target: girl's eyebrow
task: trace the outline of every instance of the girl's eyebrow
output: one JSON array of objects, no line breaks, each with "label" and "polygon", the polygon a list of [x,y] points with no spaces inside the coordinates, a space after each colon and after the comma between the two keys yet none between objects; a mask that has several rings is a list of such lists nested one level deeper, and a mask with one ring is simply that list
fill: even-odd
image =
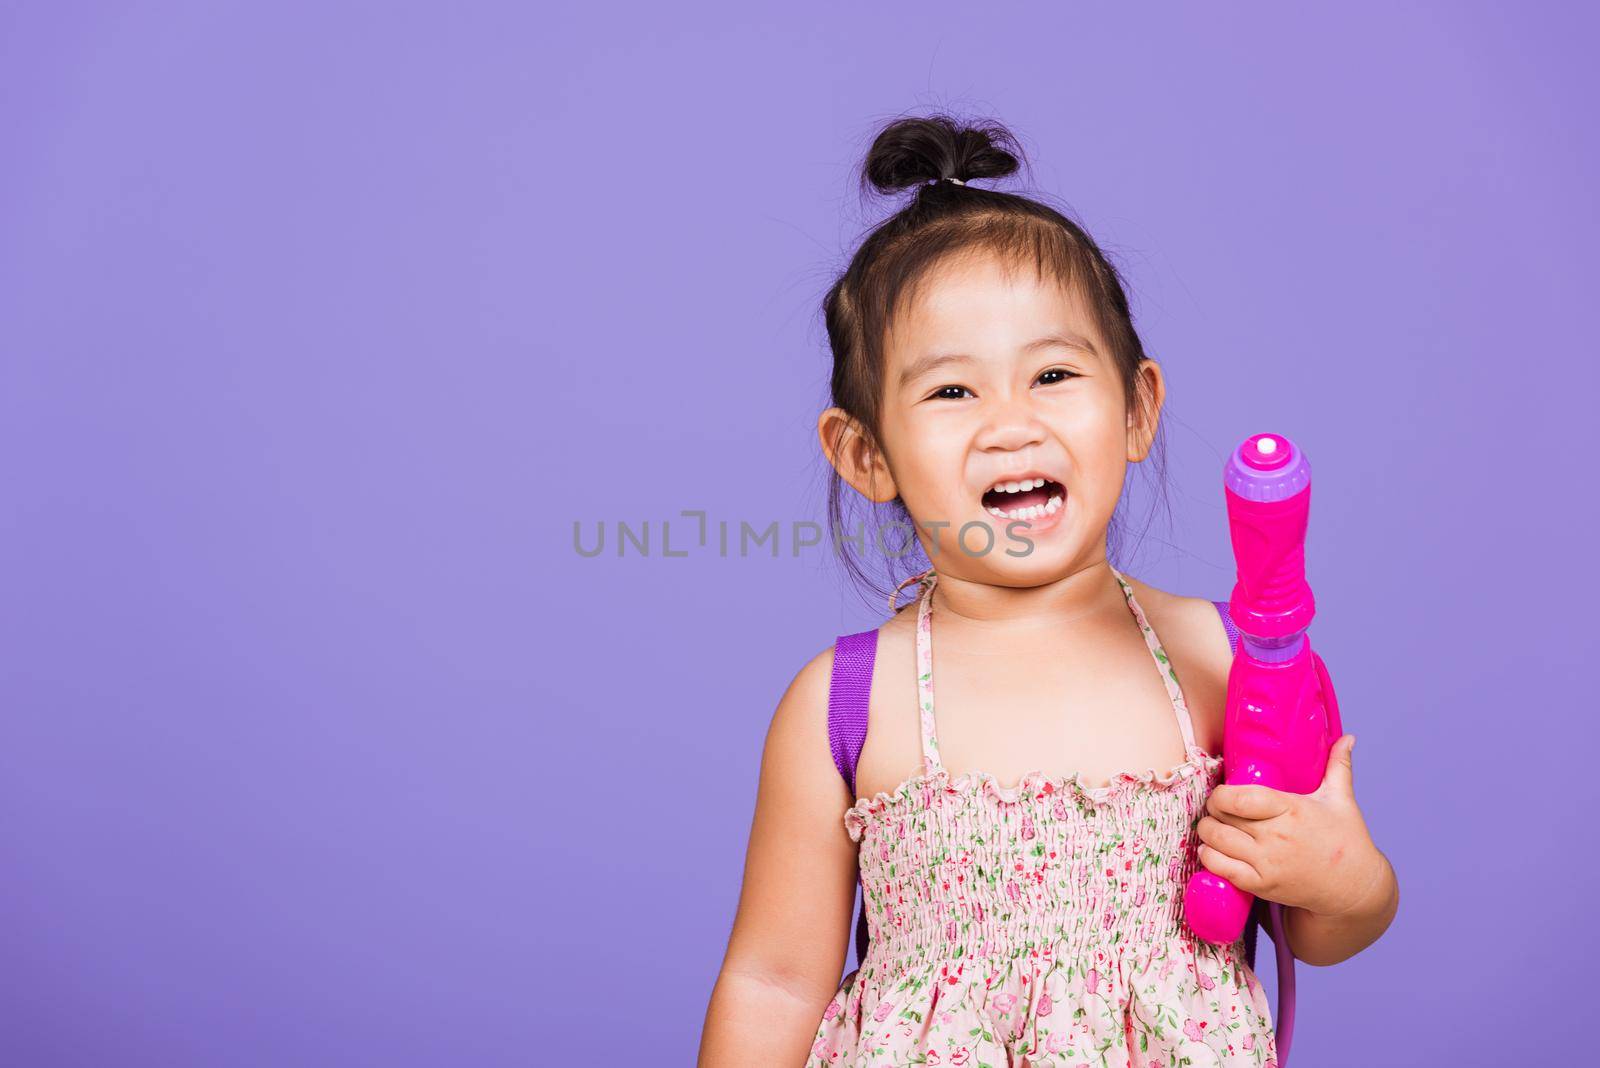
[{"label": "girl's eyebrow", "polygon": [[904,368],[900,376],[900,383],[902,387],[943,366],[955,363],[973,363],[973,357],[965,354],[926,354],[915,359]]},{"label": "girl's eyebrow", "polygon": [[1080,349],[1098,358],[1100,354],[1090,340],[1071,330],[1061,329],[1057,333],[1038,338],[1024,346],[1024,351],[1032,351],[1036,349],[1053,345],[1058,345]]},{"label": "girl's eyebrow", "polygon": [[[939,368],[954,363],[972,363],[973,357],[967,354],[939,353],[923,355],[913,360],[903,369],[899,380],[902,387]],[[1100,353],[1088,339],[1070,330],[1061,330],[1056,333],[1037,338],[1023,346],[1023,351],[1028,352],[1053,345],[1079,349],[1099,359]]]}]

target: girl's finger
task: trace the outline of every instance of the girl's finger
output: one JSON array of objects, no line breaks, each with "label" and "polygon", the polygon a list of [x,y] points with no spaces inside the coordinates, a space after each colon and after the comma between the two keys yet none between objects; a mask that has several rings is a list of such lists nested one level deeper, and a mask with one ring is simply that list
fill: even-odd
[{"label": "girl's finger", "polygon": [[1250,834],[1227,821],[1211,816],[1205,816],[1197,823],[1197,831],[1201,839],[1208,845],[1235,859],[1251,863],[1257,843]]},{"label": "girl's finger", "polygon": [[1234,828],[1253,839],[1255,835],[1255,829],[1259,827],[1263,821],[1227,812],[1208,812],[1206,818],[1221,822]]},{"label": "girl's finger", "polygon": [[1262,880],[1254,868],[1242,861],[1228,856],[1205,844],[1200,844],[1199,849],[1199,859],[1207,869],[1225,878],[1240,890],[1260,896],[1258,889],[1262,884]]}]

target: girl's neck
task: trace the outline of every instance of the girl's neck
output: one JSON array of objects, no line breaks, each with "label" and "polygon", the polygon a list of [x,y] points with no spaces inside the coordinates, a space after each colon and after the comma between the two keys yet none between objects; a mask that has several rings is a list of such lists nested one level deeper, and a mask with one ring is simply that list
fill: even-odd
[{"label": "girl's neck", "polygon": [[962,630],[1001,640],[1027,637],[1048,633],[1058,636],[1108,611],[1125,612],[1125,599],[1106,559],[1102,558],[1043,585],[1024,587],[1006,587],[938,572],[933,598],[933,614],[949,629]]}]

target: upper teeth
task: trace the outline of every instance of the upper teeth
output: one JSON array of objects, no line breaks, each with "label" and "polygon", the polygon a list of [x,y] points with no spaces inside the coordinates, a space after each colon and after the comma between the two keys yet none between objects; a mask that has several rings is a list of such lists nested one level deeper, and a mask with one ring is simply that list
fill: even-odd
[{"label": "upper teeth", "polygon": [[[1006,510],[991,505],[987,511],[998,517],[1012,520],[1030,520],[1055,513],[1062,505],[1061,495],[1052,495],[1045,504],[1018,509]],[[1013,494],[1043,487],[1047,480],[1043,478],[1033,478],[1020,481],[1013,481],[998,483],[991,488],[993,492]]]},{"label": "upper teeth", "polygon": [[1035,478],[1019,482],[1015,481],[997,483],[992,487],[991,492],[1015,493],[1042,487],[1047,481],[1043,478]]}]

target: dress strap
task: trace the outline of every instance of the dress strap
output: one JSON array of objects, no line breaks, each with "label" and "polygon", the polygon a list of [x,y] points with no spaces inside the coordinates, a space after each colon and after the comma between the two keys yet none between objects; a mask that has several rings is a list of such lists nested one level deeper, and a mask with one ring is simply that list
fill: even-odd
[{"label": "dress strap", "polygon": [[900,591],[912,583],[927,584],[932,582],[936,573],[931,567],[925,571],[915,575],[909,576],[901,581],[891,593],[888,599],[888,607],[891,615],[898,613],[903,606],[897,604]]},{"label": "dress strap", "polygon": [[[923,578],[922,594],[919,600],[916,632],[917,676],[924,772],[931,775],[941,769],[934,703],[931,619],[932,600],[936,587],[936,574],[930,570]],[[1138,602],[1132,587],[1113,566],[1111,570],[1122,591],[1168,692],[1188,756],[1197,747],[1191,717],[1175,671],[1154,630]]]},{"label": "dress strap", "polygon": [[1192,720],[1175,671],[1154,630],[1137,600],[1133,588],[1113,566],[1111,570],[1122,590],[1128,605],[1134,616],[1169,694],[1188,755],[1196,746]]},{"label": "dress strap", "polygon": [[923,578],[922,594],[918,602],[916,637],[918,699],[919,703],[924,774],[932,775],[942,768],[934,712],[932,676],[931,604],[936,582],[936,574],[930,570]]}]

